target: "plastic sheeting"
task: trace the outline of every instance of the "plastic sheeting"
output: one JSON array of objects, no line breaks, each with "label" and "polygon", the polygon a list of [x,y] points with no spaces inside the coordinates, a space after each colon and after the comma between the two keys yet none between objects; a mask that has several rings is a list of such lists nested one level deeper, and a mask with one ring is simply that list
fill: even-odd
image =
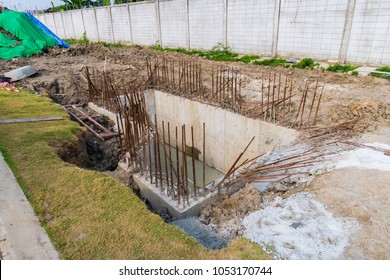
[{"label": "plastic sheeting", "polygon": [[30,20],[25,13],[5,10],[7,11],[0,13],[0,27],[13,35],[21,41],[20,46],[11,38],[1,33],[0,42],[0,59],[8,60],[17,57],[28,57],[33,54],[41,52],[48,47],[53,47],[57,45],[56,41],[51,37],[47,35]]},{"label": "plastic sheeting", "polygon": [[69,44],[62,40],[48,28],[40,21],[30,13],[26,12],[26,14],[30,19],[32,21],[36,24],[36,26],[40,28],[43,32],[54,39],[58,45],[62,47],[67,48],[70,46]]}]

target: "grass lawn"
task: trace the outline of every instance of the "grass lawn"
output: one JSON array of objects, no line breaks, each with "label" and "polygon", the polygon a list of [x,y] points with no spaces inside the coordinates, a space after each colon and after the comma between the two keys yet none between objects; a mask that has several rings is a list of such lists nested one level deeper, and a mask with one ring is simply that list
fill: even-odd
[{"label": "grass lawn", "polygon": [[103,173],[82,169],[62,161],[55,152],[55,147],[60,147],[61,143],[77,141],[76,135],[84,132],[77,123],[71,122],[61,106],[44,97],[22,91],[17,93],[0,90],[0,119],[54,116],[63,116],[65,120],[57,121],[11,124],[0,124],[0,150],[7,161],[45,229],[63,259],[266,259],[270,257],[262,251],[259,246],[245,239],[237,239],[227,248],[219,250],[207,250],[179,229],[165,223],[159,216],[149,212],[143,202],[125,185]]}]

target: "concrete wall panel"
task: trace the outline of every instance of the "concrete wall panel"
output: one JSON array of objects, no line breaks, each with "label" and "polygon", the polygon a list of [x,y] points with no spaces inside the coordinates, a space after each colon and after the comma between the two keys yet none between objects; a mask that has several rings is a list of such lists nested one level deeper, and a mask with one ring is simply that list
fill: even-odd
[{"label": "concrete wall panel", "polygon": [[62,13],[55,13],[53,14],[54,18],[54,21],[56,25],[56,30],[57,34],[56,35],[61,38],[66,38],[65,29],[64,24],[62,18]]},{"label": "concrete wall panel", "polygon": [[187,47],[187,38],[186,13],[186,0],[176,0],[172,1],[171,0],[167,1],[160,1],[160,9],[161,31],[161,42],[164,47]]},{"label": "concrete wall panel", "polygon": [[158,43],[170,47],[186,47],[202,49],[210,49],[218,43],[227,44],[238,52],[271,55],[278,54],[282,56],[309,57],[319,59],[346,60],[350,62],[356,62],[380,64],[390,64],[390,0],[213,0],[161,0],[158,4],[154,1],[72,11],[72,12],[38,15],[38,18],[61,38],[80,38],[85,31],[89,40],[111,42],[118,41],[144,45],[154,45]]},{"label": "concrete wall panel", "polygon": [[112,16],[114,37],[116,42],[123,42],[130,43],[132,42],[131,37],[130,20],[129,16],[128,5],[121,5],[117,6],[112,6],[111,9],[111,14]]},{"label": "concrete wall panel", "polygon": [[356,4],[352,23],[351,32],[347,54],[347,61],[356,61],[365,63],[390,64],[390,1],[386,0],[356,0]]},{"label": "concrete wall panel", "polygon": [[111,13],[110,8],[104,7],[100,7],[102,8],[95,8],[96,14],[98,31],[99,35],[99,40],[111,43],[114,42],[113,32],[112,26]]},{"label": "concrete wall panel", "polygon": [[136,4],[130,5],[130,16],[132,29],[133,39],[133,44],[148,45],[154,45],[158,40],[157,21],[156,17],[155,4],[153,3],[140,3]]},{"label": "concrete wall panel", "polygon": [[94,41],[99,41],[99,36],[96,21],[95,13],[95,9],[83,9],[82,11],[84,20],[85,28],[86,35],[89,40]]},{"label": "concrete wall panel", "polygon": [[80,39],[83,35],[85,31],[83,18],[82,15],[82,10],[74,10],[70,12],[72,16],[73,22],[74,33],[75,39]]},{"label": "concrete wall panel", "polygon": [[219,43],[224,43],[225,38],[224,33],[224,0],[215,0],[211,1],[207,0],[189,0],[189,14],[190,36],[190,47],[196,49],[210,49],[214,46]]},{"label": "concrete wall panel", "polygon": [[348,0],[330,0],[326,1],[318,0],[281,0],[281,7],[279,29],[279,38],[277,52],[282,55],[287,56],[309,57],[321,59],[338,59],[339,51],[340,50],[347,10]]},{"label": "concrete wall panel", "polygon": [[238,52],[247,53],[259,53],[267,55],[271,55],[273,33],[275,0],[228,0],[228,7],[227,32],[227,39],[228,45]]},{"label": "concrete wall panel", "polygon": [[62,13],[62,18],[64,25],[64,31],[65,35],[63,38],[67,39],[71,38],[73,39],[77,38],[75,36],[73,24],[74,24],[73,21],[72,16],[70,11],[67,11]]},{"label": "concrete wall panel", "polygon": [[41,18],[43,19],[42,21],[40,17],[39,20],[40,20],[53,32],[56,34],[57,34],[56,25],[54,19],[54,14],[52,13],[48,13],[50,14],[43,14],[45,15]]}]

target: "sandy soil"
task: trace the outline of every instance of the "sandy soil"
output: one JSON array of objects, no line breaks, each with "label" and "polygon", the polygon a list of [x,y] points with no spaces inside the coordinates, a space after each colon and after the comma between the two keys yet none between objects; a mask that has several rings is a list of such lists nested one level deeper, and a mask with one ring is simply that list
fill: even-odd
[{"label": "sandy soil", "polygon": [[[39,71],[38,75],[24,80],[20,84],[32,91],[49,94],[52,98],[61,103],[82,103],[86,101],[84,81],[80,73],[83,66],[90,66],[101,70],[105,68],[111,71],[118,81],[129,82],[147,78],[146,59],[152,57],[165,57],[171,59],[190,58],[183,54],[158,52],[150,49],[138,47],[128,48],[109,48],[102,45],[89,45],[79,46],[75,45],[68,49],[53,48],[46,54],[39,55],[29,58],[19,58],[8,61],[3,61],[0,66],[0,73],[30,64]],[[342,74],[312,70],[290,69],[265,67],[240,63],[210,61],[194,56],[190,57],[203,65],[203,71],[206,78],[205,87],[211,88],[210,81],[207,77],[211,69],[217,65],[222,65],[226,67],[240,67],[243,79],[242,93],[247,102],[258,100],[258,96],[261,89],[261,76],[271,71],[294,78],[298,87],[302,85],[305,81],[318,79],[320,85],[324,84],[324,96],[322,100],[318,118],[318,125],[324,127],[350,120],[354,118],[364,118],[365,122],[364,131],[374,131],[378,123],[390,121],[390,83],[386,80],[370,77],[358,77]],[[299,103],[300,99],[296,97],[295,104]]]},{"label": "sandy soil", "polygon": [[[219,63],[196,57],[192,58],[201,62],[206,71],[217,65],[240,67],[244,80],[242,93],[256,101],[256,94],[260,89],[262,72],[276,71],[295,78],[299,83],[307,79],[319,79],[324,85],[324,96],[318,119],[318,126],[324,128],[355,119],[361,119],[358,126],[354,126],[354,135],[359,142],[380,142],[390,144],[390,81],[371,77],[359,77],[316,70],[309,71],[297,69],[271,68],[239,63]],[[317,177],[305,190],[314,194],[316,199],[322,203],[337,217],[355,218],[362,227],[352,236],[344,257],[348,259],[390,259],[390,202],[390,173],[381,171],[355,168],[348,168],[333,171]],[[108,48],[101,45],[89,45],[87,46],[73,46],[67,50],[53,49],[43,55],[6,61],[0,64],[0,74],[25,65],[31,65],[38,70],[39,74],[20,82],[23,87],[35,92],[48,94],[59,103],[82,103],[86,101],[83,79],[80,74],[82,67],[87,66],[110,69],[118,80],[129,82],[146,77],[146,58],[154,56],[173,58],[188,58],[187,55],[157,52],[139,47],[127,48]],[[218,223],[220,214],[229,217],[222,221],[228,225],[230,220],[239,220],[249,212],[256,210],[260,207],[244,208],[237,216],[230,218],[232,211],[229,207],[246,197],[239,194],[232,200],[220,203],[228,207],[217,207],[211,211],[210,208],[203,218],[209,223]],[[260,199],[257,194],[248,196],[253,203],[259,203]],[[233,230],[236,234],[241,229],[235,226]],[[218,212],[214,217],[211,212]],[[308,134],[303,129],[303,135]],[[206,83],[207,88],[212,86]]]}]

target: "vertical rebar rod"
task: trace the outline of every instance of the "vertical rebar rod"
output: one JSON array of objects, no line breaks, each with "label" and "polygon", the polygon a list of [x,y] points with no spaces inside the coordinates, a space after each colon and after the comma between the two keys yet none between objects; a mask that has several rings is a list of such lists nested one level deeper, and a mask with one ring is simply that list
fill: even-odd
[{"label": "vertical rebar rod", "polygon": [[154,130],[153,136],[154,152],[154,165],[155,171],[154,169],[155,178],[155,182],[157,188],[158,186],[158,170],[157,153],[157,138],[156,133]]},{"label": "vertical rebar rod", "polygon": [[186,144],[186,134],[185,123],[182,127],[182,131],[183,145],[183,156],[184,172],[184,176],[183,178],[184,182],[185,192],[187,200],[188,203],[189,199],[189,195],[188,180],[188,168],[187,163]]},{"label": "vertical rebar rod", "polygon": [[264,115],[264,120],[266,120],[267,115],[269,112],[270,97],[270,93],[271,79],[271,73],[269,72],[268,78],[268,82],[267,97],[267,102],[266,113]]},{"label": "vertical rebar rod", "polygon": [[290,81],[289,96],[289,108],[288,113],[290,113],[291,109],[292,97],[293,81],[292,77]]},{"label": "vertical rebar rod", "polygon": [[215,89],[214,88],[214,66],[211,71],[211,75],[212,85],[211,96],[215,95],[214,94]]},{"label": "vertical rebar rod", "polygon": [[203,152],[202,150],[203,156],[202,168],[203,182],[203,195],[205,195],[206,180],[205,179],[205,157],[206,159],[205,154],[205,124],[203,121]]},{"label": "vertical rebar rod", "polygon": [[282,117],[282,121],[283,123],[285,119],[286,103],[286,99],[287,83],[287,79],[288,79],[286,75],[285,77],[285,81],[283,93],[283,106],[282,108],[283,112]]},{"label": "vertical rebar rod", "polygon": [[198,195],[198,193],[196,185],[196,171],[195,160],[194,149],[195,151],[194,143],[194,139],[193,126],[191,126],[191,130],[192,148],[192,162],[193,180],[193,189],[195,198],[197,199]]},{"label": "vertical rebar rod", "polygon": [[315,115],[313,125],[316,125],[317,121],[317,117],[320,105],[320,104],[322,97],[324,89],[324,86],[323,86],[320,94],[317,106]]},{"label": "vertical rebar rod", "polygon": [[273,81],[272,92],[272,96],[271,113],[271,121],[274,120],[274,116],[275,112],[274,113],[275,107],[275,90],[276,84],[275,86],[276,77],[276,73],[274,73]]},{"label": "vertical rebar rod", "polygon": [[302,111],[300,121],[300,126],[299,124],[300,128],[302,125],[304,112],[306,103],[307,96],[310,85],[309,83],[306,90],[304,93],[304,97],[302,107]]},{"label": "vertical rebar rod", "polygon": [[311,125],[310,124],[310,119],[314,105],[314,104],[316,97],[318,86],[318,79],[317,79],[314,92],[312,101],[308,117],[307,126]]},{"label": "vertical rebar rod", "polygon": [[156,132],[155,136],[156,134],[157,156],[159,177],[160,189],[162,193],[163,191],[163,187],[162,170],[161,162],[160,147],[160,141],[159,137],[158,128],[157,115],[155,115]]},{"label": "vertical rebar rod", "polygon": [[181,186],[180,177],[180,170],[181,172],[179,156],[178,141],[178,130],[177,125],[175,131],[176,141],[176,158],[177,182],[177,187],[178,201],[180,205]]},{"label": "vertical rebar rod", "polygon": [[166,145],[165,130],[165,126],[164,121],[162,121],[163,139],[164,158],[165,166],[166,179],[167,189],[167,195],[169,195],[169,188],[170,190],[169,183],[169,179],[168,166],[166,150]]},{"label": "vertical rebar rod", "polygon": [[171,149],[171,139],[170,128],[170,124],[168,121],[168,139],[169,153],[170,169],[171,186],[171,190],[174,195],[174,188],[173,171],[173,167]]},{"label": "vertical rebar rod", "polygon": [[262,72],[262,76],[261,89],[261,116],[264,112],[264,72]]},{"label": "vertical rebar rod", "polygon": [[147,132],[148,138],[148,150],[149,154],[148,152],[149,158],[149,167],[150,181],[151,185],[153,183],[152,180],[153,175],[152,170],[152,163],[151,146],[151,142],[150,135],[149,131]]}]

